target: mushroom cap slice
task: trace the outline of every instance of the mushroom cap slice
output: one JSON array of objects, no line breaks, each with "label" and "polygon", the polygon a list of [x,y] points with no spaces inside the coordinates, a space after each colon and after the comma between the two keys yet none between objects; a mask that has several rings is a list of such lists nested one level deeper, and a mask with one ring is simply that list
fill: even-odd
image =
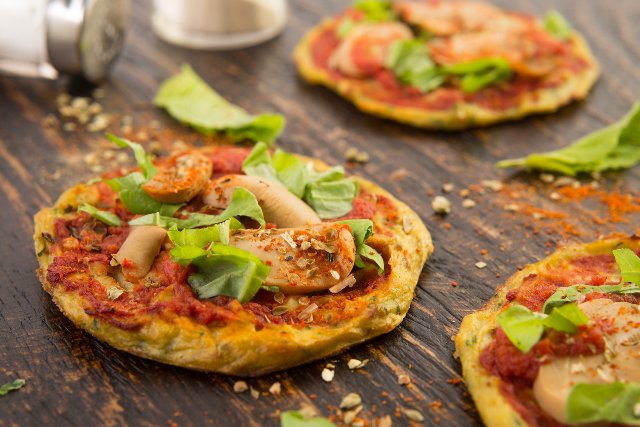
[{"label": "mushroom cap slice", "polygon": [[230,237],[230,245],[234,246],[254,254],[272,268],[264,284],[268,286],[278,286],[281,292],[289,294],[301,294],[329,289],[347,278],[353,269],[355,260],[355,243],[349,227],[343,224],[323,223],[316,225],[300,228],[256,230],[249,229],[239,230]]},{"label": "mushroom cap slice", "polygon": [[125,279],[129,281],[134,281],[143,278],[149,271],[156,257],[160,251],[163,241],[167,233],[165,229],[157,226],[145,226],[133,226],[127,238],[119,250],[113,257],[122,267],[122,271]]},{"label": "mushroom cap slice", "polygon": [[205,188],[209,180],[212,173],[212,163],[210,159],[202,154],[197,152],[189,152],[175,157],[175,162],[172,166],[162,169],[148,182],[143,185],[143,189],[150,197],[163,203],[169,203],[174,204],[186,202],[193,198]]},{"label": "mushroom cap slice", "polygon": [[321,222],[320,218],[312,208],[293,194],[285,187],[279,183],[247,175],[227,175],[210,182],[203,197],[204,203],[211,207],[223,209],[227,206],[231,199],[233,191],[236,187],[242,187],[254,194],[263,212],[266,222],[276,224],[278,228],[302,227]]},{"label": "mushroom cap slice", "polygon": [[630,382],[640,382],[640,312],[639,305],[625,302],[615,302],[604,298],[586,302],[578,305],[590,319],[605,318],[610,323],[612,334],[605,336],[606,349],[604,354],[578,357],[561,357],[541,366],[533,386],[534,398],[543,409],[557,420],[566,423],[566,405],[570,392],[575,385],[581,383],[598,384],[611,383],[615,381]]}]

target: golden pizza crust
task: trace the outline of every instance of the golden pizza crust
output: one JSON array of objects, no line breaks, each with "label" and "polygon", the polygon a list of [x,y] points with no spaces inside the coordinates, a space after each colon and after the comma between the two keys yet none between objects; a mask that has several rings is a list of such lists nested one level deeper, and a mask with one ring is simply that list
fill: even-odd
[{"label": "golden pizza crust", "polygon": [[588,255],[609,254],[615,249],[625,247],[635,250],[640,249],[640,239],[623,238],[598,241],[586,244],[572,246],[560,249],[550,256],[539,262],[528,266],[514,275],[502,286],[498,289],[496,295],[480,310],[465,317],[462,322],[458,334],[454,337],[456,350],[461,362],[464,381],[475,402],[476,406],[485,425],[489,427],[506,427],[510,426],[519,427],[527,425],[523,418],[513,408],[500,391],[500,379],[486,371],[481,365],[479,360],[481,352],[492,340],[492,334],[497,326],[497,317],[505,303],[508,291],[520,287],[527,276],[538,273],[543,274],[550,267],[560,265],[569,260]]},{"label": "golden pizza crust", "polygon": [[334,25],[336,18],[329,18],[310,30],[294,49],[294,59],[302,77],[310,83],[326,86],[350,101],[361,111],[418,127],[434,129],[455,130],[490,125],[499,122],[520,119],[528,115],[553,112],[575,100],[580,100],[586,97],[599,76],[599,67],[586,42],[579,33],[575,32],[572,36],[575,53],[586,60],[588,66],[578,74],[567,78],[565,82],[557,87],[537,90],[522,96],[520,105],[516,108],[499,111],[484,108],[474,103],[464,102],[458,103],[454,108],[447,110],[428,110],[421,108],[399,106],[372,98],[359,91],[357,85],[346,79],[337,82],[326,70],[316,66],[311,54],[311,46],[315,39],[328,28]]},{"label": "golden pizza crust", "polygon": [[[347,348],[394,329],[403,319],[410,305],[421,269],[433,250],[430,234],[421,220],[410,208],[376,185],[361,178],[356,178],[361,188],[372,194],[385,196],[391,200],[398,212],[398,220],[390,225],[378,212],[373,218],[376,234],[366,242],[380,251],[390,266],[389,279],[371,292],[346,303],[344,310],[358,311],[352,319],[326,327],[310,324],[304,327],[268,324],[261,330],[256,330],[252,314],[244,311],[238,313],[238,320],[229,321],[225,326],[202,325],[187,317],[176,316],[172,323],[155,315],[152,320],[137,331],[121,329],[86,313],[82,297],[76,292],[67,292],[60,286],[52,286],[46,279],[47,269],[54,257],[46,251],[47,242],[42,233],[53,234],[54,219],[64,215],[64,209],[69,206],[76,207],[80,202],[93,203],[99,199],[96,188],[80,184],[64,192],[53,207],[43,209],[35,215],[35,245],[39,266],[38,275],[45,291],[49,292],[62,312],[77,325],[97,338],[117,348],[139,356],[182,367],[243,376],[254,376],[288,368],[339,353]],[[379,231],[391,232],[390,236]]]}]

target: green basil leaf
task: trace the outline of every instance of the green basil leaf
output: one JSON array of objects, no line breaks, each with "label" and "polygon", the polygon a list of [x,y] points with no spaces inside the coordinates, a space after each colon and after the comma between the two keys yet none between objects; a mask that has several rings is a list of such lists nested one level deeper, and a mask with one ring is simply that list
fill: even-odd
[{"label": "green basil leaf", "polygon": [[207,251],[201,247],[195,246],[177,246],[171,249],[170,253],[172,260],[180,264],[185,266],[191,264],[194,260],[198,259],[207,255]]},{"label": "green basil leaf", "polygon": [[633,284],[623,284],[616,285],[602,285],[598,286],[584,285],[575,285],[561,288],[548,298],[544,305],[543,310],[544,313],[549,313],[555,308],[571,302],[575,302],[583,299],[585,295],[593,292],[606,293],[616,293],[623,294],[640,293],[640,286]]},{"label": "green basil leaf", "polygon": [[476,92],[486,87],[508,79],[512,76],[512,71],[508,62],[502,58],[485,58],[477,60],[455,64],[443,67],[441,71],[445,74],[461,76],[461,87],[464,93],[471,93]]},{"label": "green basil leaf", "polygon": [[510,341],[521,351],[525,353],[529,351],[540,339],[544,330],[544,326],[542,322],[545,316],[532,312],[527,307],[516,304],[511,306],[505,311],[498,315],[498,322]]},{"label": "green basil leaf", "polygon": [[391,2],[387,0],[356,0],[354,3],[354,7],[364,13],[366,21],[375,22],[380,22],[393,20],[396,16],[391,7]]},{"label": "green basil leaf", "polygon": [[243,109],[228,102],[203,81],[188,65],[183,65],[181,73],[170,78],[162,83],[154,99],[155,105],[166,109],[172,117],[191,126],[201,133],[208,135],[218,132],[226,132],[228,136],[236,140],[249,139],[255,141],[264,141],[270,144],[280,135],[285,124],[285,118],[281,115],[273,114],[251,115]]},{"label": "green basil leaf", "polygon": [[278,178],[270,156],[268,150],[268,145],[263,142],[257,142],[252,150],[242,164],[242,169],[245,174],[250,176],[254,176],[278,182]]},{"label": "green basil leaf", "polygon": [[308,169],[302,160],[301,160],[296,156],[279,149],[274,154],[272,160],[273,166],[277,172],[278,180],[283,184],[295,195],[300,198],[303,197],[305,188],[307,184],[309,174]]},{"label": "green basil leaf", "polygon": [[357,267],[362,268],[366,267],[366,265],[362,258],[370,260],[377,265],[379,274],[383,272],[385,267],[383,258],[376,250],[365,243],[368,238],[373,234],[373,221],[366,219],[355,219],[351,220],[346,220],[338,221],[335,223],[348,225],[353,236],[356,247],[356,259],[355,263]]},{"label": "green basil leaf", "polygon": [[135,219],[129,222],[130,225],[157,225],[164,228],[170,228],[174,226],[180,230],[210,226],[216,224],[229,220],[235,217],[247,217],[254,220],[264,227],[266,223],[261,209],[254,195],[243,187],[236,187],[233,192],[231,201],[223,212],[218,215],[213,215],[198,213],[190,213],[186,219],[182,219],[165,216],[155,213],[146,215]]},{"label": "green basil leaf", "polygon": [[552,10],[546,13],[543,20],[543,26],[546,30],[557,38],[561,40],[566,40],[570,37],[573,32],[573,29],[566,19],[558,11]]},{"label": "green basil leaf", "polygon": [[543,325],[550,328],[560,331],[572,334],[577,333],[577,326],[583,325],[588,323],[589,319],[580,309],[575,303],[569,303],[553,309],[548,317],[543,320]]},{"label": "green basil leaf", "polygon": [[587,424],[603,422],[610,423],[618,423],[628,425],[640,425],[640,418],[637,414],[637,407],[640,403],[640,384],[615,382],[610,384],[578,384],[572,388],[567,401],[566,412],[568,424]]},{"label": "green basil leaf", "polygon": [[130,148],[133,150],[135,159],[143,174],[146,180],[150,179],[158,172],[153,164],[153,160],[151,156],[146,153],[143,147],[139,144],[109,133],[106,135],[109,140],[119,147],[126,148]]},{"label": "green basil leaf", "polygon": [[87,204],[82,204],[78,206],[78,211],[86,212],[93,217],[108,225],[113,226],[119,226],[122,224],[122,220],[115,214],[111,212],[100,210],[91,205]]},{"label": "green basil leaf", "polygon": [[209,254],[195,259],[191,262],[197,267],[198,272],[189,276],[188,282],[201,299],[209,298],[222,295],[238,299],[241,302],[248,302],[258,292],[269,273],[270,268],[254,255],[250,253],[234,247],[222,245],[215,245],[209,250]]},{"label": "green basil leaf", "polygon": [[0,396],[3,396],[7,394],[11,391],[17,390],[23,387],[26,383],[27,382],[23,379],[17,379],[9,383],[3,384],[0,388]]},{"label": "green basil leaf", "polygon": [[142,215],[160,212],[161,215],[169,217],[173,216],[184,204],[164,204],[152,198],[142,189],[142,185],[147,182],[146,178],[139,172],[134,172],[125,176],[104,181],[115,190],[118,191],[120,199],[128,210],[133,213]]},{"label": "green basil leaf", "polygon": [[403,40],[395,42],[391,47],[389,55],[386,63],[386,67],[391,70],[399,81],[410,86],[415,87],[424,93],[429,92],[441,86],[444,82],[445,78],[430,57],[425,43],[417,39],[412,40]]},{"label": "green basil leaf", "polygon": [[310,184],[306,187],[304,199],[317,213],[320,218],[324,219],[340,217],[350,212],[353,207],[353,201],[357,195],[358,191],[358,184],[353,180],[347,179],[336,181],[323,181]]},{"label": "green basil leaf", "polygon": [[307,419],[300,413],[295,411],[286,411],[281,414],[281,427],[336,427],[336,425],[327,419],[319,417],[315,417]]},{"label": "green basil leaf", "polygon": [[168,231],[168,235],[171,241],[177,246],[194,246],[203,248],[212,242],[221,242],[228,245],[230,229],[237,230],[243,228],[242,224],[233,218],[217,224],[204,228],[184,229],[180,230],[176,229],[172,229]]},{"label": "green basil leaf", "polygon": [[523,158],[503,160],[497,163],[497,167],[502,168],[516,167],[521,166],[530,169],[546,170],[572,176],[585,172],[601,171],[609,169],[629,168],[640,162],[640,103],[637,103],[623,119],[609,126],[589,134],[567,147],[557,150],[544,153],[535,153]]},{"label": "green basil leaf", "polygon": [[622,282],[630,282],[636,284],[640,284],[640,258],[632,249],[623,248],[614,250],[613,254],[621,272],[621,278]]},{"label": "green basil leaf", "polygon": [[272,159],[269,155],[266,144],[258,142],[243,164],[243,170],[247,175],[259,177],[281,183],[289,189],[292,193],[301,198],[316,211],[321,218],[334,218],[344,215],[352,210],[353,202],[358,192],[358,185],[353,179],[345,178],[344,168],[337,166],[321,172],[316,172],[311,164],[306,165],[295,156],[278,149]]}]

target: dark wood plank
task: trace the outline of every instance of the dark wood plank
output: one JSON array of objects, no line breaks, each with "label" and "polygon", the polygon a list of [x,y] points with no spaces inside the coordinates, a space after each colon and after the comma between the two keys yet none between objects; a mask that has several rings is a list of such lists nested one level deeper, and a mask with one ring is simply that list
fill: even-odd
[{"label": "dark wood plank", "polygon": [[[0,224],[0,273],[3,279],[0,289],[0,383],[22,376],[28,385],[0,399],[0,425],[201,425],[277,426],[277,410],[297,409],[303,404],[313,404],[321,415],[335,414],[340,399],[348,392],[360,392],[365,402],[364,418],[370,420],[390,413],[396,426],[409,423],[396,415],[401,408],[416,408],[424,414],[427,425],[480,425],[464,386],[446,383],[460,374],[451,339],[464,315],[480,307],[517,266],[538,260],[565,238],[546,233],[547,223],[505,211],[504,205],[512,202],[504,192],[471,192],[478,205],[472,210],[463,209],[457,191],[449,196],[455,207],[445,218],[433,214],[429,203],[447,181],[459,190],[487,179],[509,178],[510,191],[518,185],[538,188],[526,201],[535,206],[569,214],[580,228],[580,236],[570,236],[569,241],[589,241],[613,231],[628,233],[637,231],[638,215],[613,226],[580,220],[592,210],[605,215],[594,199],[585,204],[550,201],[551,188],[532,175],[497,172],[492,165],[501,158],[556,148],[621,116],[640,95],[640,75],[637,69],[640,7],[637,0],[598,1],[544,0],[494,1],[499,5],[539,14],[556,7],[585,33],[603,67],[604,74],[587,101],[563,109],[559,113],[483,129],[457,133],[428,132],[360,114],[354,107],[323,88],[309,86],[298,79],[289,56],[304,31],[325,16],[342,10],[346,1],[292,0],[290,24],[283,35],[263,46],[226,53],[199,52],[172,47],[154,37],[149,22],[150,1],[135,1],[127,45],[100,100],[106,111],[116,115],[110,130],[120,132],[123,117],[131,116],[134,130],[147,129],[152,138],[202,140],[152,107],[151,99],[161,80],[177,71],[181,63],[189,63],[224,96],[254,112],[277,111],[287,116],[289,122],[279,144],[285,149],[322,158],[331,163],[341,163],[349,146],[369,152],[372,161],[350,170],[383,185],[417,210],[432,232],[437,250],[422,273],[412,308],[399,329],[337,357],[336,379],[329,385],[319,378],[325,361],[247,382],[264,393],[275,380],[284,385],[281,397],[232,393],[233,378],[189,371],[136,358],[98,342],[66,320],[41,289],[34,273],[36,263],[32,251],[32,216],[40,207],[50,204],[67,185],[92,175],[83,159],[85,154],[106,148],[101,135],[84,131],[65,132],[55,108],[57,94],[91,95],[92,87],[64,78],[54,82],[0,76],[0,205],[3,209]],[[637,190],[640,180],[640,167],[623,173],[607,174],[601,184],[607,189]],[[350,373],[345,364],[350,357],[371,360],[365,369]],[[409,387],[396,384],[398,374],[408,374],[414,382]],[[59,123],[45,128],[42,120],[53,113]],[[152,120],[159,121],[163,131],[148,130]],[[480,271],[473,264],[481,259],[489,265]]]}]

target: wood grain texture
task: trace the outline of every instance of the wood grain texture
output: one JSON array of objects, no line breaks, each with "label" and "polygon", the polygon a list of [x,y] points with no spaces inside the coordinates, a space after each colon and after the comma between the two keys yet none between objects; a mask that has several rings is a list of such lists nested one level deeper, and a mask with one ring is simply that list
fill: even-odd
[{"label": "wood grain texture", "polygon": [[[445,218],[434,215],[429,204],[444,182],[452,182],[458,190],[486,179],[510,178],[510,183],[536,186],[540,191],[527,197],[527,203],[572,215],[584,214],[599,207],[588,204],[554,202],[547,197],[552,190],[533,175],[496,172],[492,166],[497,160],[561,146],[622,116],[640,95],[639,3],[635,0],[561,0],[495,0],[501,6],[541,14],[552,7],[561,11],[586,37],[603,67],[603,76],[588,99],[554,114],[479,130],[456,133],[429,132],[363,115],[327,89],[309,86],[298,79],[289,55],[302,33],[326,15],[339,12],[347,1],[291,0],[290,24],[283,35],[260,47],[222,53],[191,51],[165,44],[153,36],[149,23],[150,1],[134,1],[126,48],[104,88],[107,96],[100,100],[106,111],[133,118],[136,129],[154,120],[188,138],[195,137],[152,106],[151,100],[160,82],[188,62],[226,98],[254,112],[277,111],[287,116],[288,124],[279,144],[288,150],[319,157],[330,163],[341,163],[349,146],[369,152],[370,163],[350,169],[392,191],[420,214],[434,236],[436,251],[422,273],[412,308],[399,329],[337,357],[336,379],[329,385],[319,379],[325,361],[248,382],[263,393],[276,380],[283,384],[281,397],[262,395],[257,399],[231,391],[235,378],[194,372],[147,361],[115,350],[91,338],[64,318],[40,287],[34,272],[36,264],[32,248],[32,214],[55,199],[66,186],[90,175],[82,155],[103,147],[100,135],[83,131],[65,132],[59,124],[43,128],[42,121],[50,113],[57,117],[56,96],[63,92],[88,96],[92,88],[64,77],[55,82],[0,76],[0,205],[2,209],[0,257],[0,384],[21,376],[27,380],[27,386],[0,399],[0,425],[150,425],[278,426],[277,410],[298,409],[303,402],[316,406],[321,415],[334,414],[342,397],[349,392],[360,392],[366,405],[362,415],[367,421],[391,413],[395,425],[409,425],[407,418],[395,415],[399,408],[414,408],[424,413],[426,425],[477,425],[481,424],[463,385],[450,385],[446,380],[460,375],[451,340],[463,316],[483,305],[497,286],[520,266],[542,258],[549,244],[563,243],[557,235],[528,229],[518,215],[504,211],[505,195],[472,193],[478,204],[474,209],[463,209],[457,192],[452,194],[453,212]],[[623,173],[606,174],[604,188],[637,189],[640,182],[640,167]],[[589,241],[612,231],[610,227],[586,221],[575,241]],[[345,364],[349,358],[371,359],[365,369],[350,373]],[[614,228],[628,234],[637,229],[638,216]],[[397,385],[397,374],[407,373],[414,380],[410,387]],[[481,259],[489,265],[481,271],[473,265]]]}]

